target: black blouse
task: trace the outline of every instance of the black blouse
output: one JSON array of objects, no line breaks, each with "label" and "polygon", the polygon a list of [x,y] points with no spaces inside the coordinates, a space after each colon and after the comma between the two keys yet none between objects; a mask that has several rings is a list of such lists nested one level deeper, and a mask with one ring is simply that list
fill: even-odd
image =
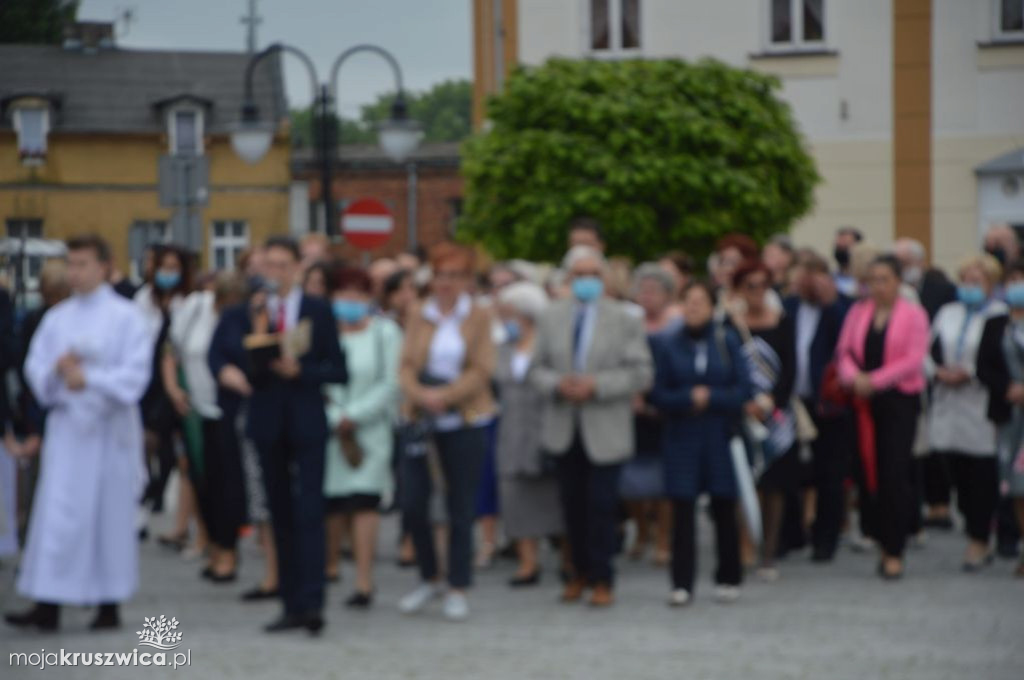
[{"label": "black blouse", "polygon": [[879,368],[883,365],[885,339],[888,327],[888,321],[881,329],[877,329],[874,323],[872,322],[866,335],[864,352],[865,364],[864,370],[869,372]]}]

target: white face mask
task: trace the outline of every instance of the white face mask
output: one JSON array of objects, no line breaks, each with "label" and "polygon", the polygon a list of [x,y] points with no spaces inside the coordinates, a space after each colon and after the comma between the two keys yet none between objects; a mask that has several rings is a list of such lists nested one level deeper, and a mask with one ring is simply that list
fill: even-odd
[{"label": "white face mask", "polygon": [[906,268],[903,273],[903,279],[905,283],[915,286],[919,284],[923,277],[923,273],[920,267],[914,267]]}]

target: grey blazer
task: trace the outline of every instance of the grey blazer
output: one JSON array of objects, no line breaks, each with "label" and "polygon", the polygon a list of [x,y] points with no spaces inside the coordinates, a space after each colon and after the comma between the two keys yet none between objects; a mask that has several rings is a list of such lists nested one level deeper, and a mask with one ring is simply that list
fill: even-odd
[{"label": "grey blazer", "polygon": [[494,377],[500,401],[500,412],[496,444],[496,455],[498,471],[501,476],[519,476],[536,478],[542,476],[543,471],[541,455],[540,430],[544,400],[538,393],[528,378],[522,382],[516,380],[512,374],[511,365],[514,349],[510,342],[498,348],[498,360]]},{"label": "grey blazer", "polygon": [[591,461],[598,464],[620,463],[630,458],[634,452],[632,397],[650,387],[653,375],[652,360],[642,321],[628,313],[623,304],[604,298],[598,304],[590,346],[586,355],[585,373],[596,378],[596,398],[579,406],[557,396],[557,386],[563,376],[574,373],[572,344],[577,302],[565,299],[552,304],[539,322],[534,361],[528,377],[536,390],[545,397],[541,433],[541,445],[552,455],[565,454],[570,447],[578,424],[585,449]]}]

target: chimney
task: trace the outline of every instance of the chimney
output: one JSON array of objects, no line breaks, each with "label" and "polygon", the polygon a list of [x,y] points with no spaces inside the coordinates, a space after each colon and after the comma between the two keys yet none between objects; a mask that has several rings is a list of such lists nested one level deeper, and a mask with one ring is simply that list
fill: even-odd
[{"label": "chimney", "polygon": [[94,54],[99,51],[114,48],[114,24],[110,22],[77,22],[65,27],[63,45],[64,49],[71,51],[80,51],[87,54]]}]

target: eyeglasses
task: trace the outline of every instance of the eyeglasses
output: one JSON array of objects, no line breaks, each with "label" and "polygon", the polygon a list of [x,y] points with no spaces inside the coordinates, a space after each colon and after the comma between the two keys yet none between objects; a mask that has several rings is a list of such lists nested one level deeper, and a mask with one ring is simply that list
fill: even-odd
[{"label": "eyeglasses", "polygon": [[751,291],[765,290],[769,287],[767,281],[748,281],[744,283],[744,289]]}]

